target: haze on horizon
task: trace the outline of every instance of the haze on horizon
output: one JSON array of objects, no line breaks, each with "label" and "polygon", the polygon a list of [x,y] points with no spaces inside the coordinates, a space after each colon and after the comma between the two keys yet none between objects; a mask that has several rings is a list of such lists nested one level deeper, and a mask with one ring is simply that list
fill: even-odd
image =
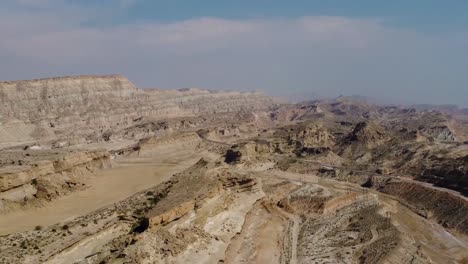
[{"label": "haze on horizon", "polygon": [[171,88],[198,87],[210,89],[259,90],[274,95],[297,99],[312,99],[317,96],[360,95],[371,97],[384,102],[407,103],[456,104],[468,108],[468,1],[407,1],[403,0],[387,1],[364,0],[360,1],[297,1],[290,3],[283,1],[231,1],[133,0],[98,1],[84,0],[7,0],[0,3],[0,59],[0,80],[12,80],[87,74],[123,74],[141,88]]}]

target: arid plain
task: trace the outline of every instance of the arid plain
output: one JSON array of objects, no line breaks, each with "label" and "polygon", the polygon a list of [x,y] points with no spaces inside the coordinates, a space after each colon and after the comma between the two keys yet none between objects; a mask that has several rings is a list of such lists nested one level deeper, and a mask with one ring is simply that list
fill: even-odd
[{"label": "arid plain", "polygon": [[257,93],[195,89],[166,90],[137,88],[122,75],[65,77],[0,83],[0,244],[0,263],[344,263],[468,263],[468,110],[455,107],[378,105],[359,98],[347,97],[291,104]]}]

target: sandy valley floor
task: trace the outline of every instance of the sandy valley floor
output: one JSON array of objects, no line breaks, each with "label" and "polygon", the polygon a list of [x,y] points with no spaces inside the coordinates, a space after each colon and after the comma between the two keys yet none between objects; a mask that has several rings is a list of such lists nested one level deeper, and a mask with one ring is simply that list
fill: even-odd
[{"label": "sandy valley floor", "polygon": [[118,201],[126,198],[138,192],[160,183],[170,178],[173,174],[183,170],[192,165],[200,158],[200,154],[196,154],[193,152],[174,151],[176,152],[164,152],[150,158],[146,158],[128,159],[119,161],[116,167],[98,172],[98,177],[90,178],[87,185],[91,187],[84,190],[75,192],[46,204],[44,207],[27,209],[10,213],[0,217],[0,235],[31,230],[38,226],[48,226],[57,223],[67,221],[95,210],[112,204]]}]

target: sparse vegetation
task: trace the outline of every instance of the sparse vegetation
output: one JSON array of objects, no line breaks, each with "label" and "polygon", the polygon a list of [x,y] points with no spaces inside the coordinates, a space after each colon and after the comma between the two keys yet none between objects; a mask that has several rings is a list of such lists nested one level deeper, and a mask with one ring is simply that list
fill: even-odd
[{"label": "sparse vegetation", "polygon": [[[261,95],[201,91],[197,89],[173,91],[149,91],[138,89],[123,78],[80,77],[76,79],[67,77],[30,84],[21,82],[7,89],[7,115],[0,110],[1,121],[7,119],[9,137],[24,137],[10,132],[16,128],[28,135],[28,141],[0,151],[2,197],[15,197],[10,201],[1,201],[0,210],[22,208],[27,216],[35,215],[30,208],[57,204],[62,213],[48,223],[30,221],[27,232],[17,231],[14,222],[6,223],[14,232],[0,237],[1,263],[46,262],[53,256],[71,262],[93,262],[110,263],[117,260],[135,264],[140,260],[176,263],[189,252],[196,252],[191,261],[197,264],[199,255],[210,259],[212,252],[226,249],[226,262],[299,263],[378,263],[394,253],[401,262],[426,263],[429,250],[448,262],[468,262],[453,250],[439,245],[457,244],[462,247],[468,228],[466,221],[468,207],[460,195],[434,188],[419,181],[467,193],[468,150],[462,141],[468,139],[468,120],[459,122],[460,112],[421,111],[399,107],[380,106],[344,98],[320,100],[298,104],[274,104]],[[439,231],[446,227],[452,236],[442,236],[431,231],[437,222]],[[96,253],[80,255],[83,242]],[[68,199],[56,199],[77,190],[84,190]],[[28,103],[13,101],[24,97]]]}]

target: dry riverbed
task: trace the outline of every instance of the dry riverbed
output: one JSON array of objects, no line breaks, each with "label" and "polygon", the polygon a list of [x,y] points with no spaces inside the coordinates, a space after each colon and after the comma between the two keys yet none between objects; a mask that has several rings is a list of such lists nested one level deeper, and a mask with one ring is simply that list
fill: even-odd
[{"label": "dry riverbed", "polygon": [[116,167],[97,172],[97,177],[89,178],[87,184],[89,188],[78,191],[52,201],[39,208],[29,208],[22,210],[12,212],[4,215],[0,215],[0,235],[32,230],[38,226],[47,226],[61,222],[65,222],[103,207],[110,205],[128,197],[138,192],[149,188],[169,179],[174,174],[181,171],[194,164],[202,155],[192,152],[177,151],[161,153],[148,158],[131,158],[118,161]]}]

